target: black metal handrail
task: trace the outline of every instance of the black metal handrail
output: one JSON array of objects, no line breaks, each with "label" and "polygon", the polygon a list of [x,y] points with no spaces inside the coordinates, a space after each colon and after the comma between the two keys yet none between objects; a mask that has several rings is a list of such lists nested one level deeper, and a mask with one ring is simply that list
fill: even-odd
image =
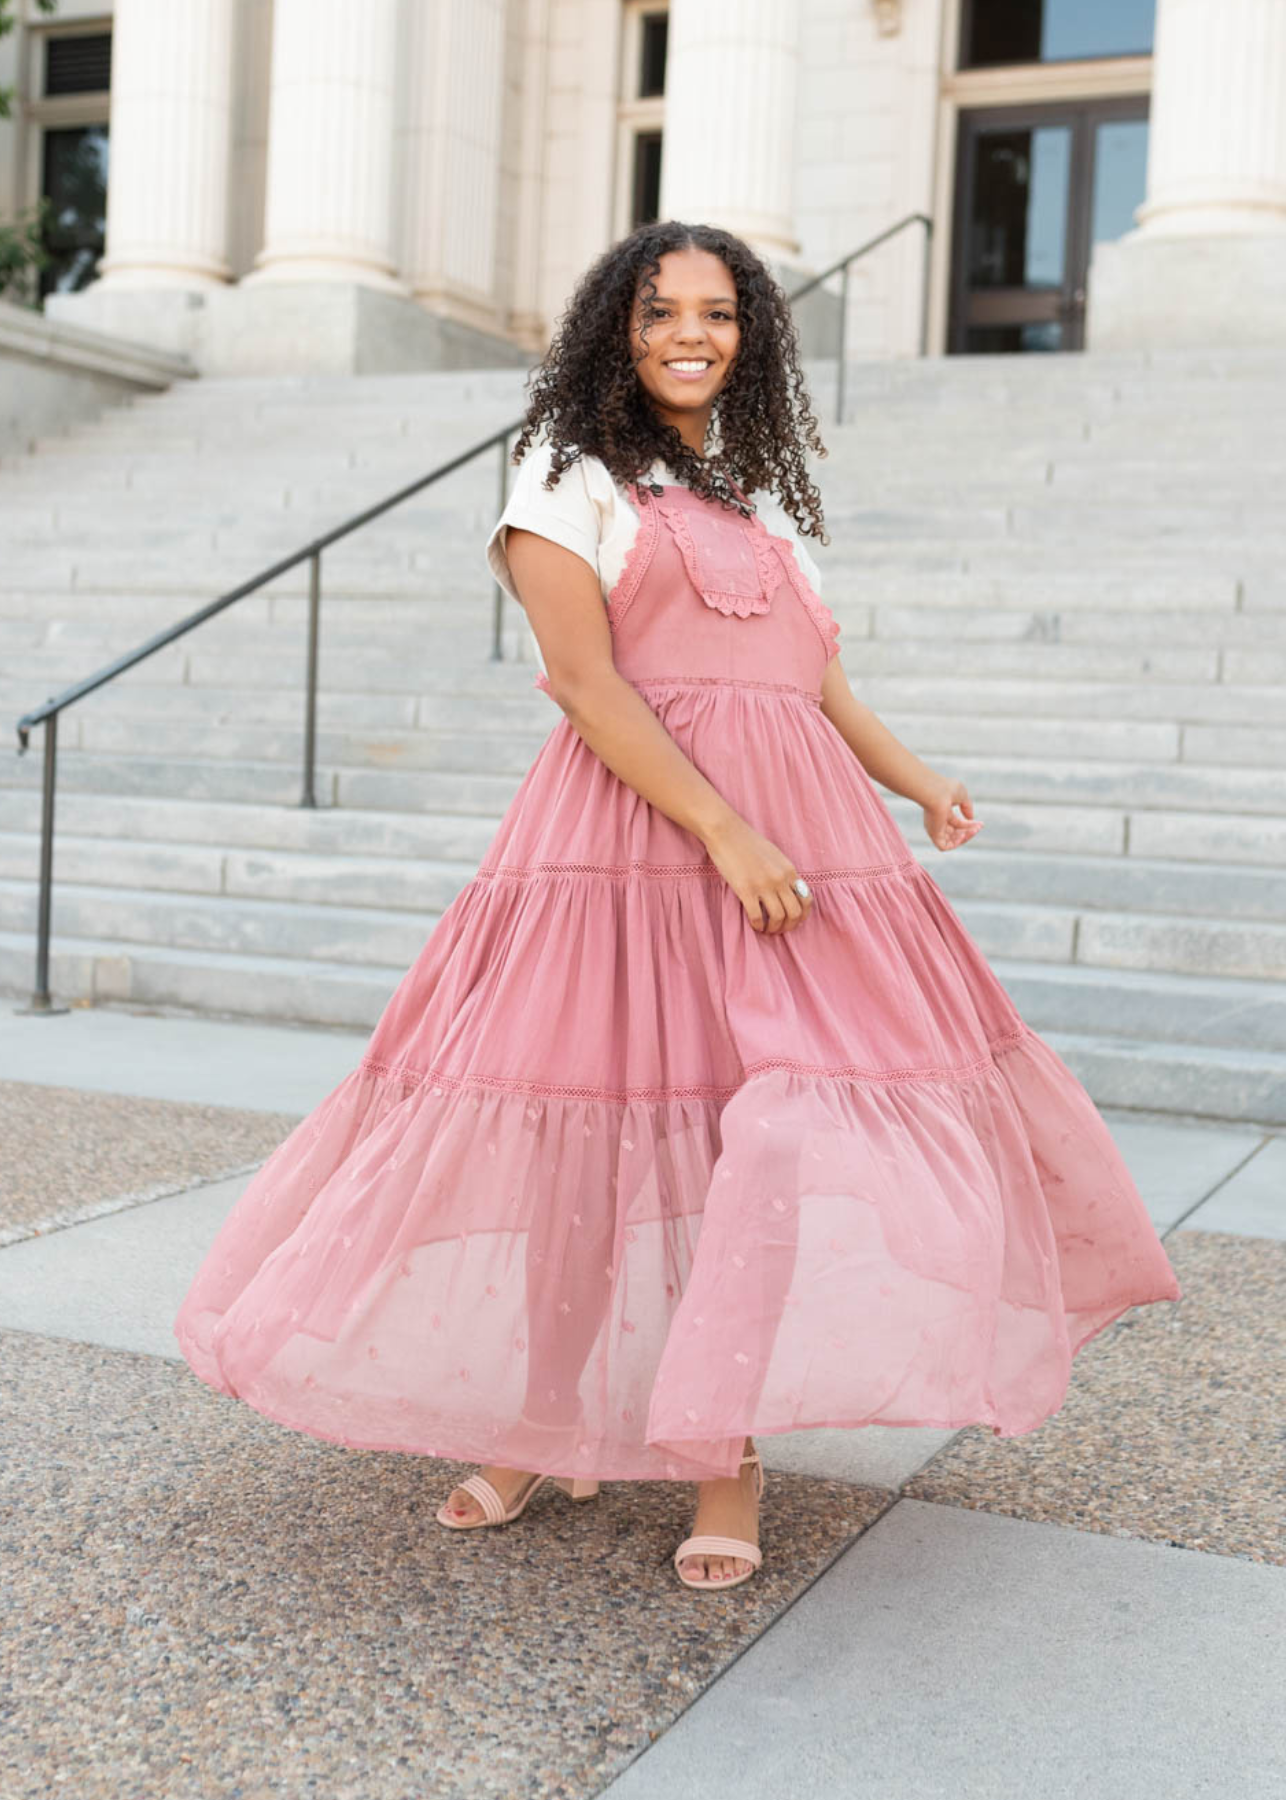
[{"label": "black metal handrail", "polygon": [[849,279],[851,265],[911,227],[918,225],[924,227],[923,265],[919,341],[919,355],[926,356],[928,347],[930,286],[933,222],[927,214],[915,212],[903,217],[791,292],[789,299],[793,302],[816,288],[838,272],[841,278],[837,359],[836,423],[843,423],[844,415]]},{"label": "black metal handrail", "polygon": [[[496,446],[499,452],[498,511],[503,512],[508,492],[508,439],[524,425],[519,418],[247,580],[20,717],[17,722],[18,755],[26,753],[34,726],[44,723],[40,857],[35,988],[24,1013],[46,1015],[68,1010],[54,1005],[49,985],[54,815],[58,719],[60,712],[243,598],[306,561],[310,564],[301,806],[315,807],[315,748],[322,553],[328,547]],[[910,226],[922,223],[926,232],[925,294],[920,347],[923,354],[927,341],[928,256],[933,224],[925,214],[909,214],[788,294],[792,302],[815,289],[838,272],[841,276],[837,382],[837,422],[843,419],[849,266]],[[491,660],[502,660],[503,588],[494,583]]]}]

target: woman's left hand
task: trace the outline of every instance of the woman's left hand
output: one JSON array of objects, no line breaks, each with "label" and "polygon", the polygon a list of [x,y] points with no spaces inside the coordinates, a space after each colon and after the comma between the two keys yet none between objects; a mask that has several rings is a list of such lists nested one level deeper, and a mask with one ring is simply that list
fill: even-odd
[{"label": "woman's left hand", "polygon": [[[940,776],[923,805],[925,829],[931,841],[939,850],[946,851],[958,847],[973,837],[984,823],[973,818],[972,804],[963,780]],[[954,816],[953,809],[958,807],[962,818]]]}]

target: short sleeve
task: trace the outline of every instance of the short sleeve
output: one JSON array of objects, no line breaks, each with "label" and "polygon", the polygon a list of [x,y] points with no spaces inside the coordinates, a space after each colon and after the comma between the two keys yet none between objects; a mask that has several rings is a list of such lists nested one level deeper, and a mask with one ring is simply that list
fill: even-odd
[{"label": "short sleeve", "polygon": [[585,461],[581,458],[564,470],[552,491],[541,486],[550,469],[554,446],[544,443],[529,449],[518,469],[508,501],[488,539],[485,552],[489,569],[506,593],[522,604],[508,564],[505,548],[508,528],[514,526],[532,531],[576,553],[598,573],[603,515],[587,484]]}]

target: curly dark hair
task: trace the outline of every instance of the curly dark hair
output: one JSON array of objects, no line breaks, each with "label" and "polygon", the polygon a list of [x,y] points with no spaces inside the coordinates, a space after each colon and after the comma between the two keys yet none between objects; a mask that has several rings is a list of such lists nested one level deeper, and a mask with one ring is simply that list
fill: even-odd
[{"label": "curly dark hair", "polygon": [[[806,472],[805,445],[826,456],[799,365],[797,334],[786,293],[743,239],[717,227],[669,220],[641,225],[604,251],[579,280],[544,357],[528,375],[529,404],[510,461],[518,463],[543,423],[553,452],[545,487],[553,488],[564,470],[585,454],[597,455],[618,483],[640,481],[658,456],[699,495],[732,505],[722,480],[728,476],[746,492],[774,491],[803,534],[827,543],[819,493]],[[642,301],[645,338],[662,254],[691,248],[712,252],[724,262],[735,281],[740,329],[739,347],[725,386],[715,398],[711,420],[718,428],[719,451],[700,457],[684,442],[677,428],[660,420],[635,372],[629,331],[637,295]]]}]

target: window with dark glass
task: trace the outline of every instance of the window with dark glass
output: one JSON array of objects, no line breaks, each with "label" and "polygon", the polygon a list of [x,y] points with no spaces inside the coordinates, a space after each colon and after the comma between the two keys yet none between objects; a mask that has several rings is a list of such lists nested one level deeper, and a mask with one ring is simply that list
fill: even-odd
[{"label": "window with dark glass", "polygon": [[40,297],[52,292],[73,292],[87,285],[93,279],[104,249],[108,150],[108,126],[91,125],[82,127],[46,128],[43,134],[42,192],[51,203],[42,241],[53,260],[40,274]]},{"label": "window with dark glass", "polygon": [[55,97],[108,91],[110,87],[111,51],[111,32],[48,36],[45,41],[44,97]]},{"label": "window with dark glass", "polygon": [[966,279],[971,288],[1057,287],[1063,282],[1072,133],[1069,126],[1057,125],[1039,129],[997,130],[980,134],[968,226]]},{"label": "window with dark glass", "polygon": [[1021,63],[1041,63],[1147,54],[1152,52],[1156,0],[963,0],[960,67],[966,69]]},{"label": "window with dark glass", "polygon": [[638,97],[645,98],[664,95],[667,41],[668,37],[668,13],[645,13],[641,19]]},{"label": "window with dark glass", "polygon": [[631,216],[630,229],[640,224],[654,222],[659,216],[662,138],[661,131],[648,131],[635,134],[633,155]]}]

